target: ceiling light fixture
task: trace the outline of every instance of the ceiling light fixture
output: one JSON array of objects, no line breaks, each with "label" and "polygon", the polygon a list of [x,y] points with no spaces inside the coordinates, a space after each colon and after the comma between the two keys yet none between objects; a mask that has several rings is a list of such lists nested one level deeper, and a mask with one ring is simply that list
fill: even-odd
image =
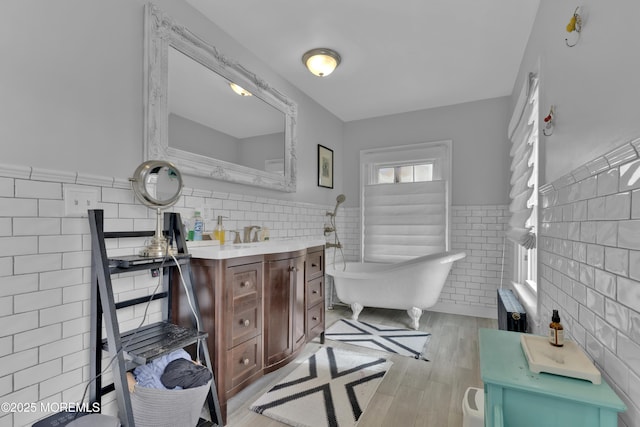
[{"label": "ceiling light fixture", "polygon": [[252,96],[252,93],[251,93],[243,88],[234,83],[229,83],[230,86],[233,91],[237,94],[241,96]]},{"label": "ceiling light fixture", "polygon": [[334,50],[326,48],[318,48],[307,51],[302,57],[302,62],[309,70],[313,74],[320,77],[325,77],[332,73],[341,61],[340,55]]}]

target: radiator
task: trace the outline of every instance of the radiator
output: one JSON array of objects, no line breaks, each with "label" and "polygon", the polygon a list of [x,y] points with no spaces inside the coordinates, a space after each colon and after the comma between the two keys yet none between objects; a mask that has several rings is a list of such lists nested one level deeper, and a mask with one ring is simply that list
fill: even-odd
[{"label": "radiator", "polygon": [[504,289],[498,289],[497,294],[498,320],[498,325],[500,330],[523,332],[527,332],[527,318],[525,310],[515,296],[512,290]]}]

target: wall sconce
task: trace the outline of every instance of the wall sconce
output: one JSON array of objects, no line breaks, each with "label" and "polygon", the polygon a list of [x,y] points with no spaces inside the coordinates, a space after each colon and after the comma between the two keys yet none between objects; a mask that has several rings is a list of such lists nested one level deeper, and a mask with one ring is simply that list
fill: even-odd
[{"label": "wall sconce", "polygon": [[302,57],[302,62],[312,74],[321,77],[325,77],[332,73],[341,61],[340,55],[334,50],[326,48],[316,48],[305,53]]},{"label": "wall sconce", "polygon": [[555,112],[555,110],[553,104],[550,109],[549,113],[543,120],[545,124],[544,128],[543,129],[543,134],[546,136],[552,136],[555,124],[554,120]]},{"label": "wall sconce", "polygon": [[574,47],[578,42],[580,38],[580,34],[582,29],[582,19],[579,13],[580,5],[575,9],[574,13],[566,27],[566,30],[569,34],[574,32],[578,34],[575,38],[575,42],[572,44],[569,43],[568,38],[565,38],[566,45],[570,47]]},{"label": "wall sconce", "polygon": [[229,83],[230,86],[233,91],[237,94],[241,96],[252,96],[252,93],[251,93],[240,86],[234,83]]}]

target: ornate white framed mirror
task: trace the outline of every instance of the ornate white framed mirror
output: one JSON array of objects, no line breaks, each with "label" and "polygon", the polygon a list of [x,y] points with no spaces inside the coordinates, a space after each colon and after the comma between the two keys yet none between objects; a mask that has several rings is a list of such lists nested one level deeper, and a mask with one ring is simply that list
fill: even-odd
[{"label": "ornate white framed mirror", "polygon": [[[144,95],[145,115],[144,160],[167,160],[178,166],[183,173],[288,192],[296,192],[296,130],[297,104],[252,72],[223,54],[219,50],[176,22],[150,2],[145,8],[145,72]],[[232,84],[239,86],[245,92],[232,90]]]}]

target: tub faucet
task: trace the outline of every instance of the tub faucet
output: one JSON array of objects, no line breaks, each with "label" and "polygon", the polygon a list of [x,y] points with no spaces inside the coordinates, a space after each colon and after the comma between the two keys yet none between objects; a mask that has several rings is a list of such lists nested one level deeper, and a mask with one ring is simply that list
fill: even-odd
[{"label": "tub faucet", "polygon": [[[253,229],[256,229],[256,231],[261,229],[261,227],[254,225],[250,226],[248,226],[244,227],[244,236],[243,243],[247,243],[251,242],[251,233]],[[257,232],[253,241],[256,242],[258,241],[257,238]]]}]

